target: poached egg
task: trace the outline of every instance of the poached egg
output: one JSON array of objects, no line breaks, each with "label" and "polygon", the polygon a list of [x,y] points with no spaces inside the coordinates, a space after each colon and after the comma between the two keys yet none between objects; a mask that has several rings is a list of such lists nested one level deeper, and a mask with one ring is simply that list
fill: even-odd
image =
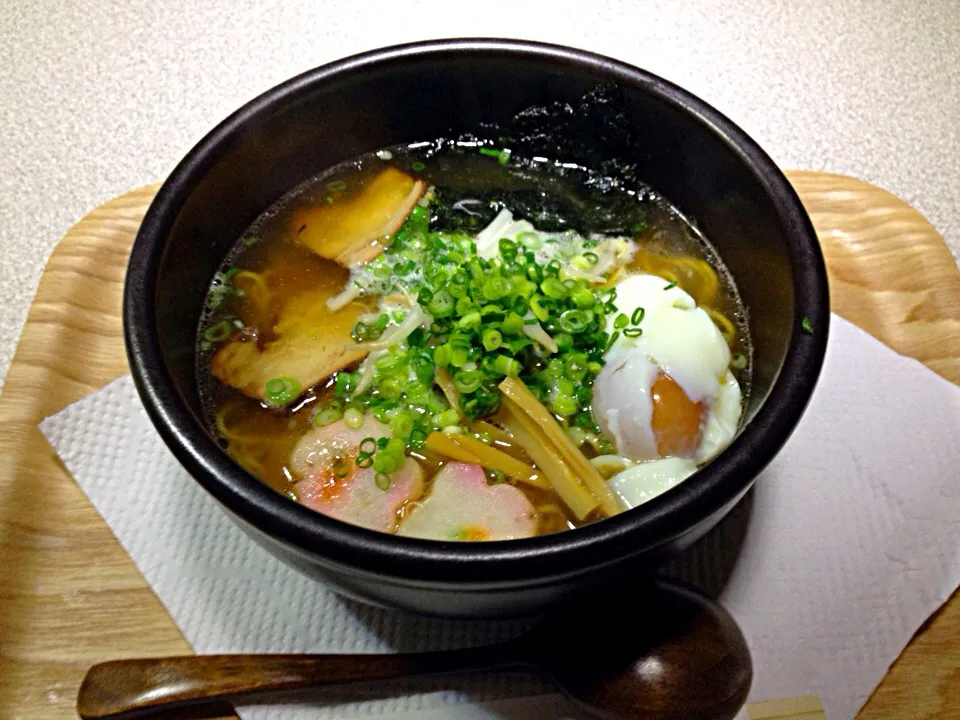
[{"label": "poached egg", "polygon": [[608,481],[623,507],[633,507],[675,486],[727,446],[737,431],[742,410],[741,390],[730,370],[731,352],[724,337],[708,314],[681,288],[656,275],[631,275],[616,285],[618,312],[608,316],[607,332],[616,333],[616,317],[621,313],[634,320],[643,314],[636,328],[626,334],[622,331],[607,353],[606,363],[593,385],[593,413],[603,432],[616,443],[618,453],[637,463]]}]

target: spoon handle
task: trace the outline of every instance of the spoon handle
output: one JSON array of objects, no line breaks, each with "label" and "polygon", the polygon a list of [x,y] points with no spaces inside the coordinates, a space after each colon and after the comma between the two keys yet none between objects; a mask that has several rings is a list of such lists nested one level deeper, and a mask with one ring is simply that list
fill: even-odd
[{"label": "spoon handle", "polygon": [[226,699],[236,700],[259,694],[349,683],[397,678],[425,674],[437,674],[522,664],[511,643],[493,646],[436,652],[401,654],[311,655],[296,654],[232,655],[204,655],[110,661],[93,666],[87,673],[79,689],[77,709],[82,720],[101,720],[138,717],[157,711]]}]

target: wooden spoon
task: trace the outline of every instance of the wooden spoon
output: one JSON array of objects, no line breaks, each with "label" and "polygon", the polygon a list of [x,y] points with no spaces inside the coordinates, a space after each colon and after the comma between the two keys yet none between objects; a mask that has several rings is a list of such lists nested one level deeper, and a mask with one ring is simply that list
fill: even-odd
[{"label": "wooden spoon", "polygon": [[224,700],[240,700],[259,694],[431,674],[444,674],[508,667],[527,667],[549,674],[570,697],[593,714],[609,720],[720,720],[732,718],[745,702],[753,675],[748,647],[736,623],[724,609],[694,591],[658,581],[642,595],[615,593],[597,596],[546,620],[528,635],[500,644],[469,649],[409,654],[325,655],[211,655],[113,661],[92,666],[79,690],[78,711],[83,720],[138,717],[156,711]]}]

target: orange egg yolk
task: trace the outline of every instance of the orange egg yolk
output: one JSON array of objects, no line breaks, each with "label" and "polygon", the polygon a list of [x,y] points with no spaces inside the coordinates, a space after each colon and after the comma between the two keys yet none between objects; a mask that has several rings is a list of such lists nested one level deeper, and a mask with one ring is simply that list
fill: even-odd
[{"label": "orange egg yolk", "polygon": [[661,372],[651,388],[653,408],[652,417],[652,428],[657,441],[657,449],[660,456],[688,456],[694,453],[700,444],[706,408],[704,403],[692,401],[675,381]]}]

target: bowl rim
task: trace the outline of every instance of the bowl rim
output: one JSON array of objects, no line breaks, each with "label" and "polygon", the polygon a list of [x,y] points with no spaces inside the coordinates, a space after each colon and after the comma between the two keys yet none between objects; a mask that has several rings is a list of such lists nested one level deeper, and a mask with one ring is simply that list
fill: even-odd
[{"label": "bowl rim", "polygon": [[[704,101],[661,77],[609,57],[560,45],[513,39],[456,38],[409,43],[367,51],[309,70],[262,93],[223,120],[188,152],[159,190],[140,226],[130,257],[123,296],[124,337],[133,380],[149,417],[180,463],[228,512],[303,556],[381,578],[398,585],[479,586],[532,585],[606,565],[667,542],[726,508],[743,495],[792,433],[812,395],[825,355],[830,314],[826,268],[815,231],[793,187],[768,155],[742,129]],[[419,540],[382,533],[335,520],[293,502],[241,468],[211,438],[180,397],[163,362],[156,320],[155,289],[168,235],[183,204],[208,169],[213,166],[252,117],[295,101],[300,94],[342,75],[362,73],[401,61],[467,53],[539,60],[586,68],[654,95],[663,102],[693,117],[739,158],[765,189],[778,215],[786,238],[796,294],[806,305],[794,320],[785,359],[764,403],[734,441],[709,464],[687,480],[638,508],[575,530],[520,540],[474,543]],[[800,324],[807,316],[815,332],[806,334]]]}]

